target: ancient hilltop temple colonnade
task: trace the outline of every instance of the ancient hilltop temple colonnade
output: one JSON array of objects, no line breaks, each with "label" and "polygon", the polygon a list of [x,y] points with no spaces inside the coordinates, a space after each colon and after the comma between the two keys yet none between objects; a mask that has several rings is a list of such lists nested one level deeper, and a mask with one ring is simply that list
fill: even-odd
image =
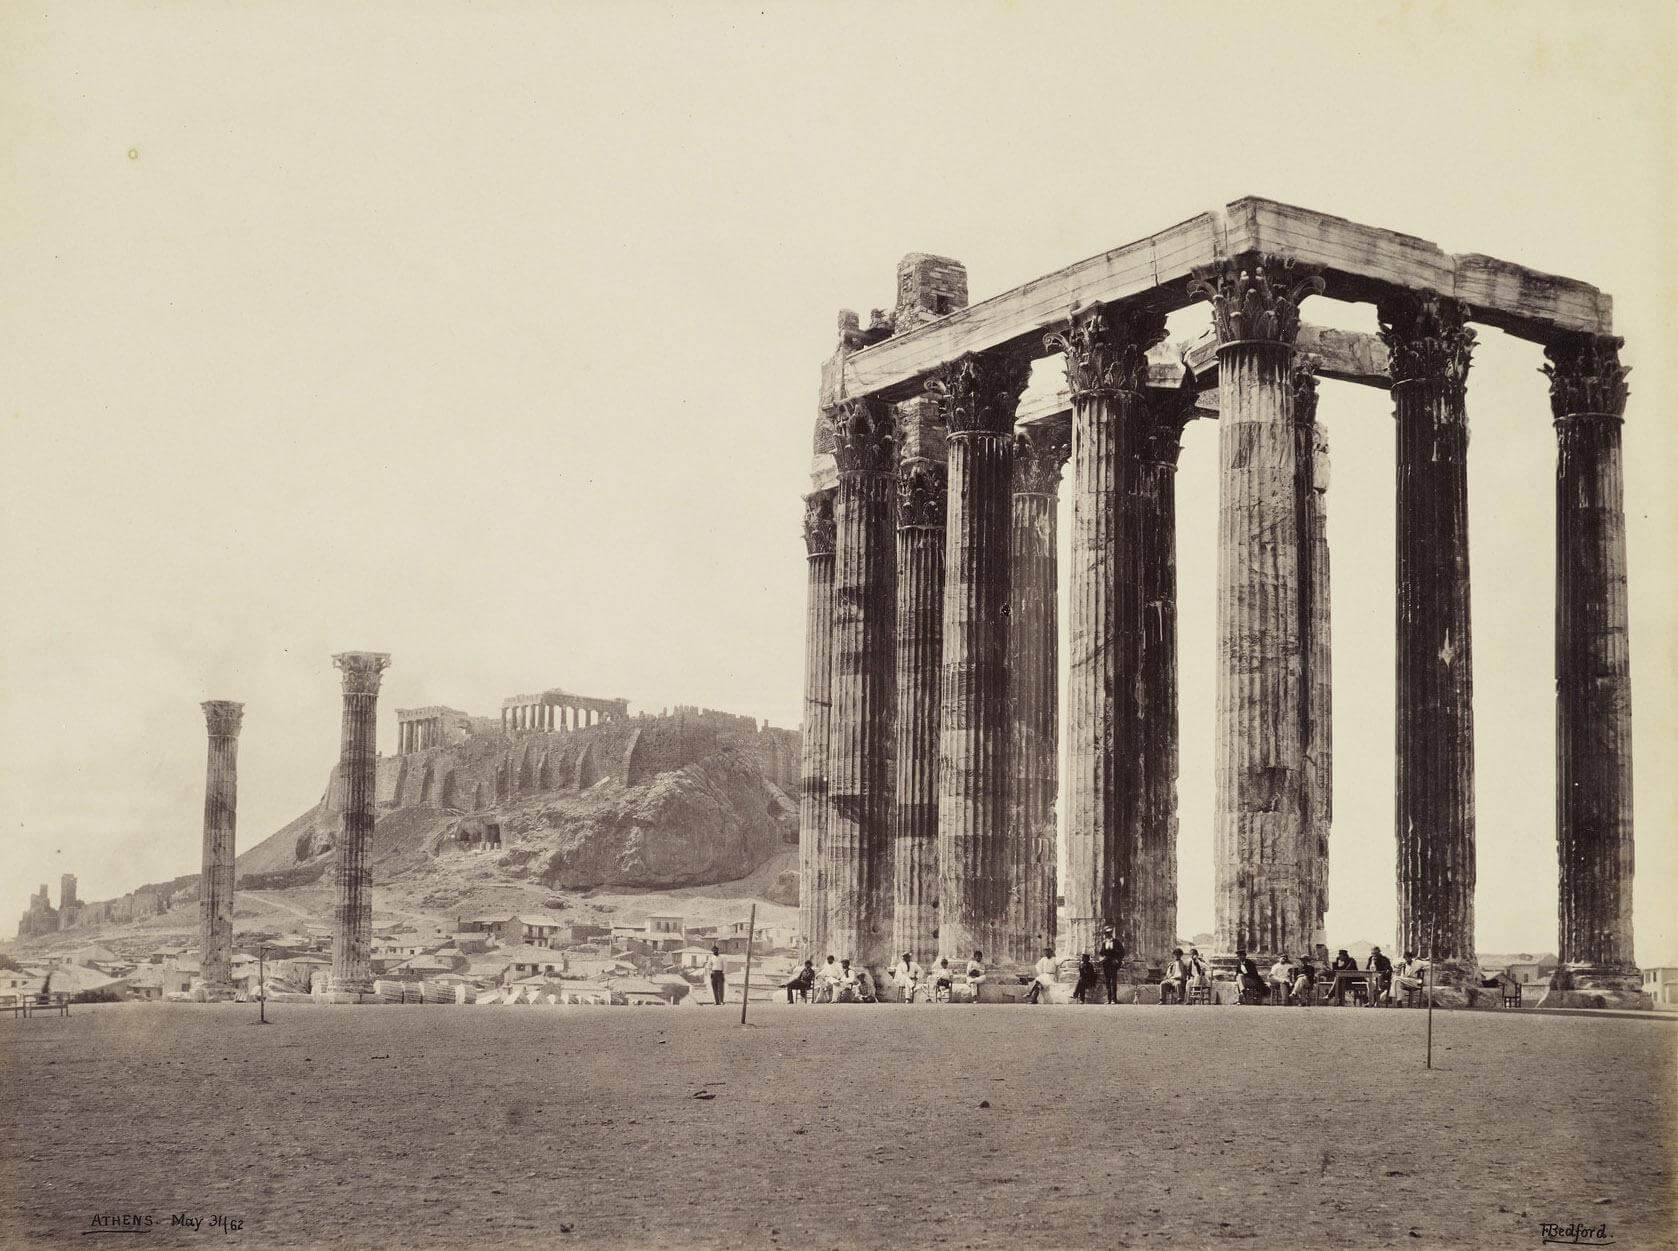
[{"label": "ancient hilltop temple colonnade", "polygon": [[[1322,378],[1391,390],[1395,415],[1397,532],[1395,860],[1399,946],[1434,956],[1445,980],[1474,966],[1474,770],[1467,481],[1468,381],[1477,322],[1544,347],[1557,440],[1557,835],[1561,882],[1559,955],[1585,983],[1623,989],[1633,974],[1629,679],[1619,433],[1626,395],[1608,297],[1585,284],[1289,206],[1247,198],[972,306],[959,262],[917,253],[902,262],[893,316],[841,314],[839,348],[824,368],[804,531],[809,564],[800,919],[807,947],[880,965],[901,949],[1025,965],[1045,944],[1076,955],[1113,924],[1141,970],[1162,965],[1176,934],[1178,699],[1175,469],[1187,421],[1219,420],[1215,809],[1213,841],[1217,947],[1266,955],[1324,943],[1332,785],[1327,446],[1317,415]],[[1320,329],[1301,320],[1301,305],[1316,298],[1374,304],[1379,336]],[[1056,831],[1057,611],[1068,616],[1066,786]],[[1167,315],[1204,300],[1211,326],[1186,344],[1166,344]],[[1055,566],[1055,509],[1060,490],[1070,493],[1070,568]],[[1058,355],[1066,387],[1028,390],[1033,362]]]},{"label": "ancient hilltop temple colonnade", "polygon": [[558,690],[550,690],[532,695],[515,695],[504,700],[501,712],[502,726],[505,731],[533,730],[538,731],[572,730],[627,718],[628,700],[585,697]]},{"label": "ancient hilltop temple colonnade", "polygon": [[202,702],[208,736],[200,893],[200,938],[201,972],[206,987],[220,991],[232,990],[231,961],[232,954],[237,795],[237,752],[243,705],[235,701]]}]

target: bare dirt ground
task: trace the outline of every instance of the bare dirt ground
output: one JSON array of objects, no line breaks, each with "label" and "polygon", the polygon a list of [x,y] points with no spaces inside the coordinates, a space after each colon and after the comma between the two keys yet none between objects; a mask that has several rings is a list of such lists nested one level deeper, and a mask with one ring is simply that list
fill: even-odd
[{"label": "bare dirt ground", "polygon": [[[11,1244],[748,1247],[1064,1247],[1541,1246],[1540,1222],[1604,1224],[1617,1246],[1673,1245],[1677,1027],[1670,1022],[1482,1013],[1438,1013],[1435,1071],[1422,1069],[1424,1014],[1416,1011],[970,1006],[752,1006],[753,1025],[741,1029],[737,1010],[274,1005],[267,1028],[254,1024],[255,1006],[155,1004],[76,1009],[73,1017],[1,1022],[4,1241]],[[152,1217],[139,1235],[84,1235],[101,1215]],[[169,1224],[174,1213],[205,1219],[199,1230]],[[239,1222],[236,1232],[210,1226],[217,1213]]]}]

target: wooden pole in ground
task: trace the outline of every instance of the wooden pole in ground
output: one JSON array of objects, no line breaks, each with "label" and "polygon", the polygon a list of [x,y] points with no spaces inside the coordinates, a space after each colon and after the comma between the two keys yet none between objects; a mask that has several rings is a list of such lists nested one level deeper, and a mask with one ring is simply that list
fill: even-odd
[{"label": "wooden pole in ground", "polygon": [[1431,951],[1429,952],[1426,989],[1427,1005],[1427,1031],[1426,1060],[1425,1067],[1431,1070],[1431,1061],[1433,1026],[1433,1011],[1434,959]]},{"label": "wooden pole in ground", "polygon": [[748,924],[748,942],[744,978],[742,986],[742,1001],[741,1022],[743,1026],[746,1022],[747,1007],[749,999],[750,974],[752,961],[753,941],[755,930],[755,901],[751,907],[750,918]]},{"label": "wooden pole in ground", "polygon": [[266,948],[259,948],[259,1023],[266,1024],[265,1011],[266,999],[265,976],[265,962]]}]

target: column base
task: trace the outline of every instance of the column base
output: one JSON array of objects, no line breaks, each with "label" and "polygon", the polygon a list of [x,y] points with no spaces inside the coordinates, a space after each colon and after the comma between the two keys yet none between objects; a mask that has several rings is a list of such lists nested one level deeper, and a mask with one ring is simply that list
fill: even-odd
[{"label": "column base", "polygon": [[328,978],[323,997],[327,1003],[361,1003],[363,998],[372,994],[373,990],[371,979],[342,978],[334,976]]},{"label": "column base", "polygon": [[1654,1007],[1652,997],[1642,990],[1640,971],[1620,967],[1572,963],[1558,970],[1552,977],[1550,985],[1535,1006],[1565,1008],[1650,1010]]}]

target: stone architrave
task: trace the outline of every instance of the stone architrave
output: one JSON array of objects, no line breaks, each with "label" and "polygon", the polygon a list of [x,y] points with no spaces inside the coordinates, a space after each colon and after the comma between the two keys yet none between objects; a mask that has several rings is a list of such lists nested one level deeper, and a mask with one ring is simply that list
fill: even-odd
[{"label": "stone architrave", "polygon": [[231,961],[232,951],[236,838],[238,737],[242,723],[242,703],[217,700],[200,704],[206,719],[208,739],[200,891],[200,951],[202,976],[207,991],[232,991]]},{"label": "stone architrave", "polygon": [[1165,312],[1153,307],[1096,305],[1075,314],[1066,330],[1046,336],[1048,345],[1063,352],[1072,407],[1072,533],[1070,537],[1066,830],[1066,929],[1063,936],[1066,953],[1094,952],[1101,926],[1111,923],[1127,947],[1135,947],[1133,916],[1140,849],[1127,840],[1127,813],[1136,784],[1127,767],[1133,756],[1131,737],[1140,619],[1140,590],[1130,572],[1126,490],[1147,418],[1147,351],[1166,336]]},{"label": "stone architrave", "polygon": [[895,446],[890,407],[873,399],[842,403],[830,416],[838,481],[834,503],[835,541],[828,773],[829,812],[824,851],[828,951],[876,970],[890,963],[892,879],[891,859],[891,724],[893,712],[893,619],[894,615],[892,499]]},{"label": "stone architrave", "polygon": [[946,473],[944,465],[928,457],[901,460],[898,470],[896,652],[896,766],[893,840],[894,894],[892,949],[926,961],[935,949],[939,927],[938,784],[940,690],[945,582]]},{"label": "stone architrave", "polygon": [[947,429],[948,479],[938,778],[939,954],[957,960],[979,949],[993,963],[1009,951],[1008,756],[1009,737],[1007,658],[1012,497],[1012,432],[1018,401],[1030,378],[1030,359],[1022,354],[966,354],[939,371],[932,383]]},{"label": "stone architrave", "polygon": [[1466,324],[1470,309],[1458,301],[1426,294],[1386,298],[1378,307],[1381,338],[1388,347],[1396,419],[1397,659],[1395,812],[1399,922],[1396,946],[1431,957],[1436,981],[1449,986],[1477,978],[1474,939],[1475,846],[1472,681],[1468,523],[1466,383],[1476,334]]},{"label": "stone architrave", "polygon": [[333,959],[328,987],[333,996],[354,997],[371,990],[371,877],[368,848],[375,819],[376,708],[383,670],[391,663],[388,653],[348,652],[333,656],[334,665],[342,671],[343,704],[339,769],[343,804],[336,856]]},{"label": "stone architrave", "polygon": [[804,530],[808,569],[807,626],[803,732],[801,742],[802,764],[799,859],[800,873],[800,942],[806,953],[820,962],[826,948],[827,930],[822,855],[829,810],[827,767],[830,712],[835,534],[833,491],[811,493],[806,499]]},{"label": "stone architrave", "polygon": [[1619,1003],[1637,996],[1646,1005],[1634,956],[1632,907],[1634,869],[1631,700],[1621,427],[1628,393],[1618,337],[1580,337],[1558,340],[1546,348],[1552,412],[1557,437],[1556,504],[1556,656],[1557,834],[1560,884],[1558,954],[1577,992],[1617,991]]},{"label": "stone architrave", "polygon": [[1008,932],[1010,948],[1001,954],[1015,964],[1029,966],[1055,941],[1058,864],[1056,809],[1059,763],[1058,641],[1058,492],[1063,469],[1070,454],[1070,428],[1060,426],[1027,428],[1014,435],[1011,569],[1012,589],[1008,636],[1008,674],[1011,711],[1009,822],[1009,870],[1013,883]]},{"label": "stone architrave", "polygon": [[1272,257],[1251,256],[1198,271],[1188,289],[1209,299],[1218,341],[1220,436],[1217,725],[1214,834],[1216,942],[1221,953],[1243,948],[1253,955],[1300,951],[1314,939],[1300,858],[1309,803],[1305,759],[1310,737],[1310,649],[1307,644],[1310,565],[1306,514],[1314,457],[1303,454],[1295,417],[1294,358],[1300,300],[1323,289],[1322,279]]}]

